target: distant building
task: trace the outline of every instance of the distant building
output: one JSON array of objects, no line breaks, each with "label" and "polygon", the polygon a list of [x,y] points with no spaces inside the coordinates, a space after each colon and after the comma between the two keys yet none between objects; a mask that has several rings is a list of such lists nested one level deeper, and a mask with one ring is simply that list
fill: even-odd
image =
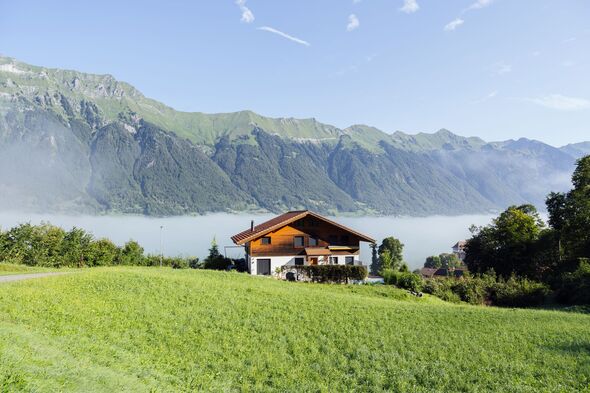
[{"label": "distant building", "polygon": [[466,253],[465,252],[466,241],[465,240],[461,240],[456,243],[456,244],[452,246],[452,252],[457,256],[459,260],[463,263],[465,258]]}]

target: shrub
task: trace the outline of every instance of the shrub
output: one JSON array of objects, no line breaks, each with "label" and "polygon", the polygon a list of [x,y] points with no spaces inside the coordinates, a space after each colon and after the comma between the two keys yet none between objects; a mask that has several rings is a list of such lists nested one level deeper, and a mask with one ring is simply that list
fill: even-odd
[{"label": "shrub", "polygon": [[451,281],[451,289],[460,299],[462,301],[472,304],[484,304],[488,298],[488,287],[484,279],[467,277],[463,279]]},{"label": "shrub", "polygon": [[577,269],[573,272],[563,274],[560,281],[557,293],[557,300],[562,303],[567,304],[577,304],[581,305],[585,304],[590,305],[590,259],[582,258],[579,262]]},{"label": "shrub", "polygon": [[396,271],[389,269],[385,269],[382,273],[384,280],[385,284],[397,286],[401,288],[411,290],[417,292],[421,290],[423,282],[422,278],[417,274],[405,271]]},{"label": "shrub", "polygon": [[280,270],[297,270],[302,275],[309,278],[312,282],[331,283],[347,283],[352,280],[364,280],[368,274],[367,268],[363,266],[343,265],[314,265],[292,266],[282,266]]},{"label": "shrub", "polygon": [[214,258],[206,258],[202,265],[203,269],[220,270],[227,270],[233,263],[233,261],[229,258],[225,258],[222,256],[218,256]]},{"label": "shrub", "polygon": [[526,279],[527,278],[518,279],[513,276],[506,281],[499,280],[494,286],[490,295],[492,303],[497,306],[520,307],[526,307],[537,306],[543,304],[550,292],[548,287],[544,284]]},{"label": "shrub", "polygon": [[198,257],[197,259],[195,256],[195,258],[191,258],[188,263],[189,268],[193,269],[197,269],[202,267]]},{"label": "shrub", "polygon": [[189,268],[189,260],[185,258],[177,257],[175,258],[170,258],[172,259],[171,263],[171,267],[174,269],[185,269]]}]

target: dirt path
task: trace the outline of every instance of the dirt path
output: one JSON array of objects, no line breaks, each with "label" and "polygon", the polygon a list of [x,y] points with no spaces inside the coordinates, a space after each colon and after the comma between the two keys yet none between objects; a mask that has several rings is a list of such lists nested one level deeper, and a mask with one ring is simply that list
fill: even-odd
[{"label": "dirt path", "polygon": [[40,278],[50,276],[67,274],[67,272],[49,272],[45,273],[35,273],[19,274],[0,276],[0,283],[7,282],[17,281],[36,278]]}]

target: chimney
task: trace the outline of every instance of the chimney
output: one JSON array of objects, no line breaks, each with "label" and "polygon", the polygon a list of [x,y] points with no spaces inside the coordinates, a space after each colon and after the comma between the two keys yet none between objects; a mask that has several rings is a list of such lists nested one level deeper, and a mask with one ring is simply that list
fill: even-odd
[{"label": "chimney", "polygon": [[254,220],[251,220],[251,226],[250,230],[253,231],[254,231]]}]

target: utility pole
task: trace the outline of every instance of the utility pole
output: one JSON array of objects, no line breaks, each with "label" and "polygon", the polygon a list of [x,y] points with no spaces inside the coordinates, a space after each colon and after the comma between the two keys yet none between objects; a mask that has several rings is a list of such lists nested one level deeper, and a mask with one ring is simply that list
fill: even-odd
[{"label": "utility pole", "polygon": [[162,267],[163,261],[163,230],[164,226],[162,224],[160,227],[160,267]]}]

